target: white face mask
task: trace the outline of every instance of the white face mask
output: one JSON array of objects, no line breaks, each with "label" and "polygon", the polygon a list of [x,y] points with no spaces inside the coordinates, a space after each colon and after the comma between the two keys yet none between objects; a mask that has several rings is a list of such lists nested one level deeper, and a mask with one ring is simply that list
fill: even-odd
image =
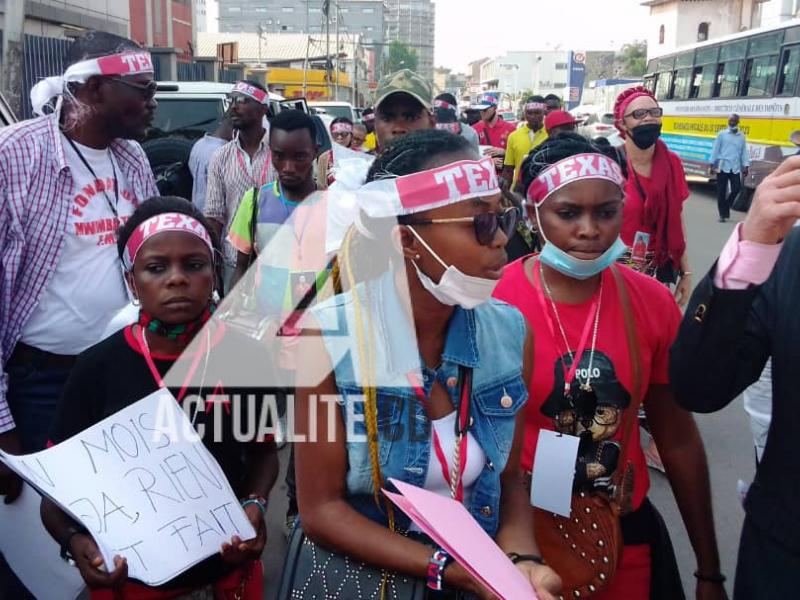
[{"label": "white face mask", "polygon": [[416,262],[412,261],[418,277],[424,288],[429,292],[442,304],[452,306],[458,305],[465,309],[472,309],[490,299],[498,281],[466,275],[454,266],[445,264],[441,259],[411,226],[407,227],[428,251],[445,269],[438,283],[434,283],[430,278],[419,269]]}]

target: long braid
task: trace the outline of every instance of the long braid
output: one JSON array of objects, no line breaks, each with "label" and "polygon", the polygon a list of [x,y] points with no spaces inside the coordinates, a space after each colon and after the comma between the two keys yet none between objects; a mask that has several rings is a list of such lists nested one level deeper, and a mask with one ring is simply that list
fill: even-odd
[{"label": "long braid", "polygon": [[364,413],[373,485],[373,498],[380,509],[382,505],[387,509],[390,530],[394,531],[394,513],[391,505],[381,494],[384,483],[380,466],[377,419],[377,389],[374,382],[375,365],[374,360],[375,353],[374,332],[371,322],[368,323],[368,334],[365,336],[361,302],[358,291],[354,284],[355,280],[351,258],[351,247],[353,238],[356,233],[352,227],[346,234],[342,249],[342,256],[346,278],[350,287],[353,300],[357,347],[364,398]]}]

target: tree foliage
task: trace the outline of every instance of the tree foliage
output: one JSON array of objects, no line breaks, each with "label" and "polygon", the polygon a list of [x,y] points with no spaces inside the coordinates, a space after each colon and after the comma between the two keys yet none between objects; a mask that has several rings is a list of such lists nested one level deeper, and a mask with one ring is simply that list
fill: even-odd
[{"label": "tree foliage", "polygon": [[390,43],[386,65],[385,73],[391,73],[403,69],[410,69],[416,71],[418,64],[418,59],[416,51],[400,41],[396,40]]},{"label": "tree foliage", "polygon": [[629,43],[623,45],[617,56],[618,75],[622,76],[635,77],[640,77],[645,74],[647,63],[647,45],[645,41],[640,40]]}]

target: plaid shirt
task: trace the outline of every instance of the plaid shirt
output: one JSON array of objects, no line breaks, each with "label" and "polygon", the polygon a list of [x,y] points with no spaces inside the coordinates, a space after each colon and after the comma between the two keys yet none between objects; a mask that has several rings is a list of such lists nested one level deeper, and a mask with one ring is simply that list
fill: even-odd
[{"label": "plaid shirt", "polygon": [[[3,370],[21,336],[21,331],[37,305],[58,263],[67,232],[74,184],[61,142],[58,124],[58,112],[50,115],[25,121],[0,130],[0,264],[0,354]],[[144,151],[136,142],[115,139],[110,148],[137,202],[159,194]],[[4,371],[0,380],[0,433],[13,429],[14,423],[7,402],[8,376]]]},{"label": "plaid shirt", "polygon": [[222,235],[224,259],[228,265],[235,266],[237,258],[237,251],[227,240],[229,228],[235,216],[242,198],[250,190],[275,180],[278,176],[272,164],[268,143],[268,130],[263,137],[251,161],[239,143],[237,132],[233,139],[215,152],[209,164],[207,179],[205,215],[223,225]]}]

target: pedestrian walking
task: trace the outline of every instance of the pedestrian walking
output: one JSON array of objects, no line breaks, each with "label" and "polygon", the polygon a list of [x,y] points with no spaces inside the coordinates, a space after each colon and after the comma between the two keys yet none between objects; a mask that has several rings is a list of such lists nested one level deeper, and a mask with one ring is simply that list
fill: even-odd
[{"label": "pedestrian walking", "polygon": [[[49,438],[54,445],[64,441],[158,390],[169,386],[237,496],[257,535],[252,541],[234,537],[219,552],[156,588],[127,579],[127,560],[136,560],[134,555],[116,557],[111,571],[104,569],[102,556],[92,535],[60,507],[46,497],[42,502],[42,520],[66,558],[72,558],[90,590],[90,600],[139,599],[163,600],[212,591],[215,598],[263,599],[263,568],[259,559],[266,542],[266,500],[275,482],[279,468],[274,441],[255,432],[243,441],[242,432],[253,432],[250,416],[259,424],[268,403],[262,403],[262,390],[254,386],[244,387],[240,383],[270,368],[270,358],[260,345],[210,319],[214,307],[219,245],[210,224],[190,202],[173,196],[146,200],[122,227],[116,249],[129,286],[140,308],[138,321],[81,353],[65,386]],[[204,363],[200,366],[186,349],[198,335],[201,341],[196,350]],[[248,410],[245,404],[252,395],[258,400],[255,411]],[[219,401],[221,389],[228,404]]]},{"label": "pedestrian walking", "polygon": [[[526,410],[526,427],[521,464],[525,472],[534,474],[533,499],[537,498],[534,472],[574,456],[561,475],[572,517],[554,517],[553,511],[538,510],[535,518],[537,539],[545,559],[564,580],[564,598],[592,597],[601,600],[677,600],[685,597],[665,522],[648,499],[649,477],[637,424],[638,407],[643,404],[662,453],[663,461],[698,562],[697,598],[725,600],[713,523],[708,470],[703,443],[691,414],[678,406],[668,386],[668,354],[682,315],[668,290],[653,279],[615,263],[626,247],[619,236],[623,220],[624,180],[619,166],[580,135],[567,133],[547,141],[532,154],[528,169],[523,174],[530,217],[536,221],[544,246],[541,252],[508,265],[494,295],[521,310],[537,340],[529,350],[535,368],[529,381],[530,397]],[[547,485],[558,488],[557,478],[551,475]]]},{"label": "pedestrian walking", "polygon": [[509,137],[516,131],[515,126],[503,119],[500,115],[497,108],[497,98],[490,94],[484,94],[478,103],[470,107],[480,112],[480,120],[472,125],[478,135],[479,141],[482,146],[488,146],[484,150],[484,154],[493,158],[498,172],[502,172]]},{"label": "pedestrian walking", "polygon": [[780,599],[795,595],[795,574],[800,565],[800,511],[797,504],[799,474],[794,455],[800,423],[800,415],[796,408],[796,374],[800,351],[800,324],[794,310],[800,300],[800,230],[794,226],[800,215],[799,157],[789,157],[757,187],[752,205],[744,222],[737,225],[716,262],[694,292],[671,354],[671,382],[680,403],[687,409],[704,413],[716,412],[736,399],[744,389],[760,378],[767,362],[771,358],[772,396],[771,420],[763,453],[745,501],[746,516],[740,543],[734,592],[736,598]]},{"label": "pedestrian walking", "polygon": [[[98,342],[110,321],[129,301],[116,248],[117,229],[145,199],[158,193],[146,156],[137,141],[143,139],[155,111],[153,68],[150,55],[132,40],[92,30],[75,39],[66,56],[67,69],[62,76],[45,79],[31,89],[32,105],[39,115],[55,97],[55,109],[48,114],[0,130],[0,198],[4,209],[0,214],[2,272],[0,302],[3,377],[0,386],[0,448],[14,454],[43,450],[60,393],[79,353]],[[0,464],[0,491],[9,503],[19,494],[21,481]]]},{"label": "pedestrian walking", "polygon": [[460,121],[458,107],[455,97],[449,93],[441,93],[434,100],[434,113],[436,120],[436,128],[444,130],[465,137],[473,146],[477,151],[479,147],[478,136],[474,129],[469,125]]},{"label": "pedestrian walking", "polygon": [[248,190],[274,180],[275,174],[269,154],[267,130],[265,124],[269,109],[269,94],[259,82],[245,80],[236,83],[230,95],[231,101],[230,116],[234,130],[233,139],[215,152],[208,167],[208,182],[204,213],[211,221],[222,243],[224,261],[223,276],[225,294],[230,290],[237,257],[236,250],[227,240],[229,228],[238,208],[240,200]]},{"label": "pedestrian walking", "polygon": [[192,202],[200,211],[204,210],[206,202],[206,197],[208,169],[211,159],[216,151],[227,143],[231,141],[233,134],[233,128],[229,111],[223,117],[218,127],[211,133],[207,133],[194,144],[190,153],[188,161],[188,167],[193,177]]},{"label": "pedestrian walking", "polygon": [[[615,125],[624,139],[627,158],[627,181],[621,238],[629,249],[621,260],[628,266],[653,277],[668,286],[676,285],[674,294],[679,307],[687,303],[692,287],[683,216],[683,204],[690,194],[680,158],[669,150],[660,138],[663,110],[649,90],[639,86],[623,91],[617,98],[614,109]],[[646,451],[648,465],[663,472],[663,467],[655,441],[651,440]],[[646,420],[642,414],[641,426],[649,430]]]},{"label": "pedestrian walking", "polygon": [[531,96],[525,102],[523,109],[525,121],[521,126],[510,134],[508,138],[503,164],[502,181],[505,187],[514,186],[519,179],[519,175],[524,158],[534,149],[546,140],[548,136],[544,123],[544,116],[547,109],[543,96]]},{"label": "pedestrian walking", "polygon": [[[505,552],[515,553],[515,560],[542,600],[552,599],[558,591],[558,577],[538,560],[530,509],[518,472],[526,378],[530,375],[529,338],[519,312],[489,298],[505,263],[504,248],[518,213],[500,208],[500,190],[491,160],[479,158],[466,139],[439,131],[418,131],[397,140],[376,158],[362,191],[359,218],[345,242],[339,264],[346,291],[312,310],[305,326],[322,334],[308,339],[297,378],[310,384],[299,393],[297,419],[308,442],[297,446],[297,475],[301,530],[307,536],[302,553],[286,566],[287,598],[310,598],[333,586],[379,594],[383,574],[423,580],[431,590],[469,591],[481,598],[494,597],[444,551],[412,527],[409,518],[381,501],[381,491],[391,477],[461,501],[468,511]],[[456,168],[470,174],[463,192],[452,194],[449,185],[429,186],[422,202],[419,187],[438,173],[452,173]],[[317,418],[312,432],[307,424],[316,398],[341,398],[333,419]],[[396,434],[398,425],[424,422],[423,435]],[[331,556],[324,573],[311,568],[321,553]],[[354,416],[351,401],[357,396],[364,399]],[[340,323],[357,324],[343,336]],[[341,591],[341,597],[356,597],[356,592]],[[344,435],[354,427],[359,439]],[[353,569],[361,561],[370,567]]]},{"label": "pedestrian walking", "polygon": [[[317,160],[316,179],[319,189],[326,189],[335,182],[334,168],[335,166],[334,149],[332,147],[331,149],[320,154]],[[337,145],[346,148],[351,148],[353,141],[353,123],[348,117],[337,117],[332,121],[329,129],[332,141]]]},{"label": "pedestrian walking", "polygon": [[724,223],[730,218],[731,207],[742,187],[742,180],[748,176],[750,163],[746,137],[739,127],[740,121],[739,115],[733,114],[728,121],[728,127],[718,133],[713,146],[710,169],[712,174],[716,174],[717,180],[717,194],[719,222]]}]

